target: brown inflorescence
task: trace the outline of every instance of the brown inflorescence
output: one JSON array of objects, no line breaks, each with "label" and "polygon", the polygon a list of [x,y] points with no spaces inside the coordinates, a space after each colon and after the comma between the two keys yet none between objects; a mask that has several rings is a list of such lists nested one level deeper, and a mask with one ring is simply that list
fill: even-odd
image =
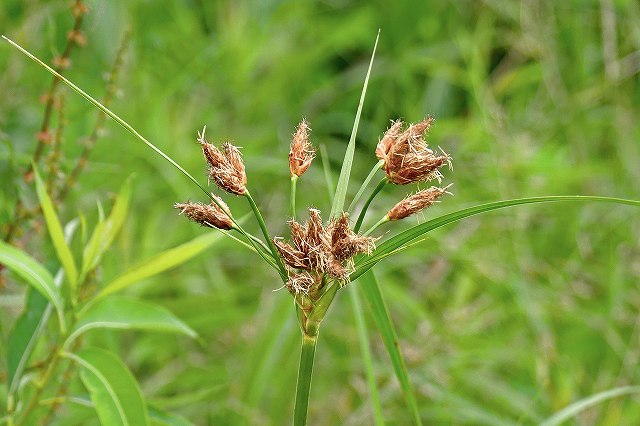
[{"label": "brown inflorescence", "polygon": [[198,141],[202,148],[203,154],[209,166],[208,173],[209,178],[213,180],[217,186],[226,191],[238,195],[244,195],[246,191],[246,175],[245,168],[240,151],[237,147],[229,143],[223,143],[220,149],[206,141],[205,134],[206,126],[202,132],[198,132]]},{"label": "brown inflorescence", "polygon": [[[301,269],[310,273],[312,278],[316,276],[314,282],[318,281],[325,273],[332,278],[346,282],[353,267],[351,258],[360,252],[370,254],[375,247],[373,238],[355,234],[349,227],[348,217],[345,212],[338,218],[332,220],[324,227],[319,210],[309,208],[309,218],[304,225],[292,220],[288,222],[291,229],[291,244],[284,242],[280,237],[273,240],[280,255],[285,264],[294,270]],[[291,271],[290,279],[302,280],[298,272]],[[306,277],[304,283],[310,282]],[[291,292],[292,287],[287,285]]]},{"label": "brown inflorescence", "polygon": [[309,141],[309,133],[310,129],[307,122],[303,119],[298,126],[292,140],[289,156],[290,176],[300,176],[305,173],[315,157],[315,152]]},{"label": "brown inflorescence", "polygon": [[447,192],[448,186],[444,188],[433,187],[419,191],[414,194],[408,196],[393,207],[387,214],[388,220],[401,220],[426,208],[435,203],[438,198]]},{"label": "brown inflorescence", "polygon": [[399,120],[394,122],[377,145],[376,155],[379,159],[384,161],[383,168],[390,182],[400,185],[423,181],[436,180],[440,181],[442,177],[438,169],[446,164],[450,166],[451,162],[450,156],[443,152],[439,155],[429,148],[424,138],[425,133],[429,130],[434,118],[428,115],[423,121],[409,126],[406,130],[402,132],[403,122]]},{"label": "brown inflorescence", "polygon": [[180,210],[180,214],[184,214],[188,219],[201,225],[207,227],[228,230],[233,229],[233,223],[231,219],[231,215],[227,205],[219,197],[212,195],[220,205],[220,206],[213,203],[207,204],[197,202],[177,203],[173,206]]}]

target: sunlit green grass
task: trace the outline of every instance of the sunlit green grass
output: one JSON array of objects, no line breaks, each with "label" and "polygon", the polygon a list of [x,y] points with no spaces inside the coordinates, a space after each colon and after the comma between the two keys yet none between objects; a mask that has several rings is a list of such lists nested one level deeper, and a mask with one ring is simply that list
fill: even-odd
[{"label": "sunlit green grass", "polygon": [[[614,2],[614,52],[601,14],[608,2],[549,2],[536,6],[504,1],[419,5],[409,1],[304,5],[295,3],[130,2],[127,6],[93,1],[86,25],[88,45],[75,53],[68,76],[97,97],[104,90],[103,73],[108,69],[125,29],[132,28],[132,40],[114,109],[205,184],[195,133],[205,124],[211,140],[231,139],[243,149],[252,190],[272,230],[285,229],[288,212],[287,156],[292,129],[303,115],[311,122],[313,143],[326,145],[336,180],[353,121],[372,42],[379,27],[383,30],[360,126],[352,181],[362,180],[376,160],[372,149],[392,118],[417,121],[429,112],[437,116],[429,141],[454,156],[455,171],[447,173],[454,194],[426,212],[424,220],[479,202],[530,196],[587,194],[637,198],[640,175],[640,89],[632,61],[623,59],[640,48],[637,32],[640,9],[634,2]],[[640,223],[636,209],[593,204],[532,205],[475,218],[434,231],[426,241],[376,267],[398,333],[425,423],[484,424],[536,424],[574,401],[617,386],[637,384],[639,247]],[[277,276],[255,256],[226,241],[190,263],[129,290],[165,305],[206,339],[205,346],[181,337],[134,334],[118,337],[103,333],[93,335],[94,343],[119,349],[153,404],[182,415],[197,424],[282,424],[288,422],[293,405],[299,338],[292,300],[279,287]],[[77,189],[61,211],[67,221],[81,211],[94,223],[96,199],[105,203],[131,173],[135,175],[131,214],[101,273],[108,282],[136,262],[201,234],[203,230],[185,223],[171,207],[174,202],[200,196],[181,175],[110,122]],[[43,110],[37,99],[51,83],[49,77],[4,44],[0,46],[0,222],[9,220],[18,188],[31,203],[36,195],[16,173],[28,165]],[[352,310],[346,295],[338,299],[324,327],[310,403],[310,424],[369,424],[372,414]],[[9,1],[0,6],[1,31],[48,60],[60,49],[71,21],[64,1],[28,3]],[[410,418],[382,343],[367,316],[384,415],[390,424],[406,424]],[[583,413],[578,424],[636,424],[640,417],[637,396],[620,396]],[[66,165],[71,166],[80,149],[75,141],[90,132],[97,113],[71,94],[67,100]],[[328,213],[330,206],[319,161],[298,184],[299,209],[310,203]],[[11,286],[1,292],[0,332],[5,339],[20,308],[19,287]],[[63,412],[57,424],[85,424],[92,411],[74,408]],[[391,188],[373,204],[381,215],[404,194],[403,188]],[[227,197],[234,212],[246,212],[246,203]]]}]

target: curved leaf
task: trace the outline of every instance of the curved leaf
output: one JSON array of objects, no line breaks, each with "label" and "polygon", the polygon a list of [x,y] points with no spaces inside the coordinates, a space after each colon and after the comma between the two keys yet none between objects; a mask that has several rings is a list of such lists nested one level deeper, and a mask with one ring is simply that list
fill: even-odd
[{"label": "curved leaf", "polygon": [[561,410],[540,424],[540,426],[554,426],[559,425],[580,413],[581,412],[599,403],[619,396],[633,394],[640,394],[640,386],[624,386],[604,391],[575,402]]},{"label": "curved leaf", "polygon": [[7,378],[8,394],[13,395],[17,389],[18,384],[21,376],[34,348],[41,331],[49,318],[52,306],[44,296],[38,292],[32,289],[27,295],[25,310],[16,322],[9,337],[7,345]]},{"label": "curved leaf", "polygon": [[4,264],[8,268],[12,270],[26,281],[30,285],[45,297],[49,301],[53,304],[57,312],[61,330],[66,331],[64,317],[63,304],[63,300],[58,288],[57,288],[51,275],[44,267],[28,254],[0,240],[0,264]]},{"label": "curved leaf", "polygon": [[112,296],[97,301],[80,312],[78,319],[65,344],[67,344],[86,331],[97,328],[103,328],[181,333],[195,338],[198,334],[177,318],[168,310],[160,306],[134,299],[118,296]]},{"label": "curved leaf", "polygon": [[85,275],[95,268],[99,262],[101,257],[110,246],[125,220],[128,209],[131,193],[131,178],[128,178],[123,184],[117,196],[109,216],[106,221],[100,220],[90,238],[83,252],[83,259],[81,271],[81,275]]},{"label": "curved leaf", "polygon": [[65,356],[82,366],[81,377],[89,392],[102,426],[147,426],[149,422],[146,405],[136,380],[127,368],[117,356],[110,352],[96,348],[86,348],[75,354],[65,353]]},{"label": "curved leaf", "polygon": [[405,401],[411,413],[414,425],[422,425],[418,406],[403,357],[400,351],[397,336],[387,308],[382,295],[376,278],[372,271],[365,275],[360,286],[370,306],[373,317],[391,361],[402,390]]},{"label": "curved leaf", "polygon": [[75,290],[77,286],[78,274],[77,268],[74,261],[72,253],[64,237],[64,233],[51,199],[47,193],[46,188],[34,163],[33,168],[35,175],[36,191],[47,227],[48,232],[55,249],[57,256],[65,270],[65,274],[70,286],[71,294],[75,294]]},{"label": "curved leaf", "polygon": [[570,201],[585,201],[615,203],[640,207],[640,201],[627,199],[609,197],[593,196],[546,196],[542,197],[535,197],[507,200],[484,204],[464,209],[438,217],[404,231],[379,245],[370,256],[361,256],[355,263],[356,268],[350,277],[352,281],[358,278],[394,250],[400,248],[430,231],[434,229],[465,218],[479,214],[503,208],[520,205],[538,203]]},{"label": "curved leaf", "polygon": [[181,245],[167,250],[133,267],[121,275],[105,286],[97,296],[99,298],[124,289],[144,279],[152,276],[179,265],[189,260],[199,254],[221,238],[223,234],[218,232],[209,232]]}]

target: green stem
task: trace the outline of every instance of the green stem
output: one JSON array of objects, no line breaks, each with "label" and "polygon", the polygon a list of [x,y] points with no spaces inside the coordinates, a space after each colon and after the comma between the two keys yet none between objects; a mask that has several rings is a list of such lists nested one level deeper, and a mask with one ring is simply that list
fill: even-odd
[{"label": "green stem", "polygon": [[247,188],[244,194],[248,201],[251,207],[265,239],[273,257],[275,260],[278,267],[281,277],[285,282],[288,278],[288,276],[275,245],[271,239],[267,230],[265,222],[257,206],[248,189]]},{"label": "green stem", "polygon": [[317,341],[317,335],[311,336],[303,333],[303,338],[301,354],[297,382],[294,415],[294,426],[304,426],[307,422],[307,414],[313,366],[314,359]]},{"label": "green stem", "polygon": [[374,166],[369,173],[347,209],[347,212],[352,212],[365,190],[376,173],[381,168],[384,163],[384,160],[379,160]]},{"label": "green stem", "polygon": [[375,197],[385,186],[389,182],[385,176],[378,184],[374,189],[369,197],[366,201],[361,211],[354,228],[354,232],[358,233],[362,225],[364,218],[369,207],[371,203]]},{"label": "green stem", "polygon": [[367,236],[380,226],[390,220],[388,216],[389,215],[386,215],[382,218],[375,224],[362,234],[363,236]]},{"label": "green stem", "polygon": [[290,211],[292,219],[295,220],[296,218],[296,191],[298,176],[296,175],[292,175],[291,178],[291,182],[290,203]]}]

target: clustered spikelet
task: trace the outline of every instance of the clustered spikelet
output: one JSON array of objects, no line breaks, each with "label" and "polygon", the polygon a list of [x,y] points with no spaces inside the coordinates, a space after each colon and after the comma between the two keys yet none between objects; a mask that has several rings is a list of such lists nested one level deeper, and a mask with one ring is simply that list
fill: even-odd
[{"label": "clustered spikelet", "polygon": [[226,204],[218,197],[212,194],[212,195],[220,205],[220,206],[213,203],[207,204],[197,202],[177,203],[173,207],[180,210],[180,214],[184,214],[191,221],[198,223],[202,226],[221,229],[225,230],[229,230],[233,228],[233,223],[231,219],[231,214]]},{"label": "clustered spikelet", "polygon": [[310,129],[307,122],[303,119],[298,126],[292,140],[289,156],[289,164],[291,176],[302,176],[306,171],[315,157],[315,152],[309,141],[309,133]]},{"label": "clustered spikelet", "polygon": [[406,130],[402,132],[403,122],[399,120],[394,122],[377,145],[376,155],[379,159],[384,161],[383,168],[390,182],[400,185],[431,180],[436,180],[440,181],[442,176],[438,169],[446,164],[450,165],[450,156],[443,152],[439,155],[429,148],[424,138],[425,133],[429,130],[434,118],[428,115],[423,121],[409,126]]},{"label": "clustered spikelet", "polygon": [[446,191],[450,185],[444,188],[432,187],[419,191],[414,194],[408,196],[393,207],[387,214],[387,216],[391,221],[403,219],[420,211],[430,206],[436,202],[438,198],[448,192]]},{"label": "clustered spikelet", "polygon": [[222,144],[221,149],[207,142],[205,135],[206,126],[202,132],[198,132],[198,141],[202,148],[203,154],[209,166],[208,173],[209,179],[213,180],[217,186],[227,192],[238,195],[244,195],[246,191],[246,185],[247,181],[244,163],[239,148],[227,142]]},{"label": "clustered spikelet", "polygon": [[[290,271],[290,279],[287,285],[290,291],[297,289],[296,293],[308,289],[325,273],[332,278],[345,282],[347,281],[352,268],[352,257],[359,253],[365,253],[370,254],[375,247],[373,238],[355,234],[349,227],[348,217],[345,212],[338,218],[331,220],[325,228],[319,210],[309,208],[309,218],[303,225],[294,220],[288,222],[291,229],[291,244],[285,242],[280,238],[275,238],[273,241],[282,259],[287,266],[295,271],[302,268],[303,272]],[[316,277],[312,284],[307,277]]]}]

